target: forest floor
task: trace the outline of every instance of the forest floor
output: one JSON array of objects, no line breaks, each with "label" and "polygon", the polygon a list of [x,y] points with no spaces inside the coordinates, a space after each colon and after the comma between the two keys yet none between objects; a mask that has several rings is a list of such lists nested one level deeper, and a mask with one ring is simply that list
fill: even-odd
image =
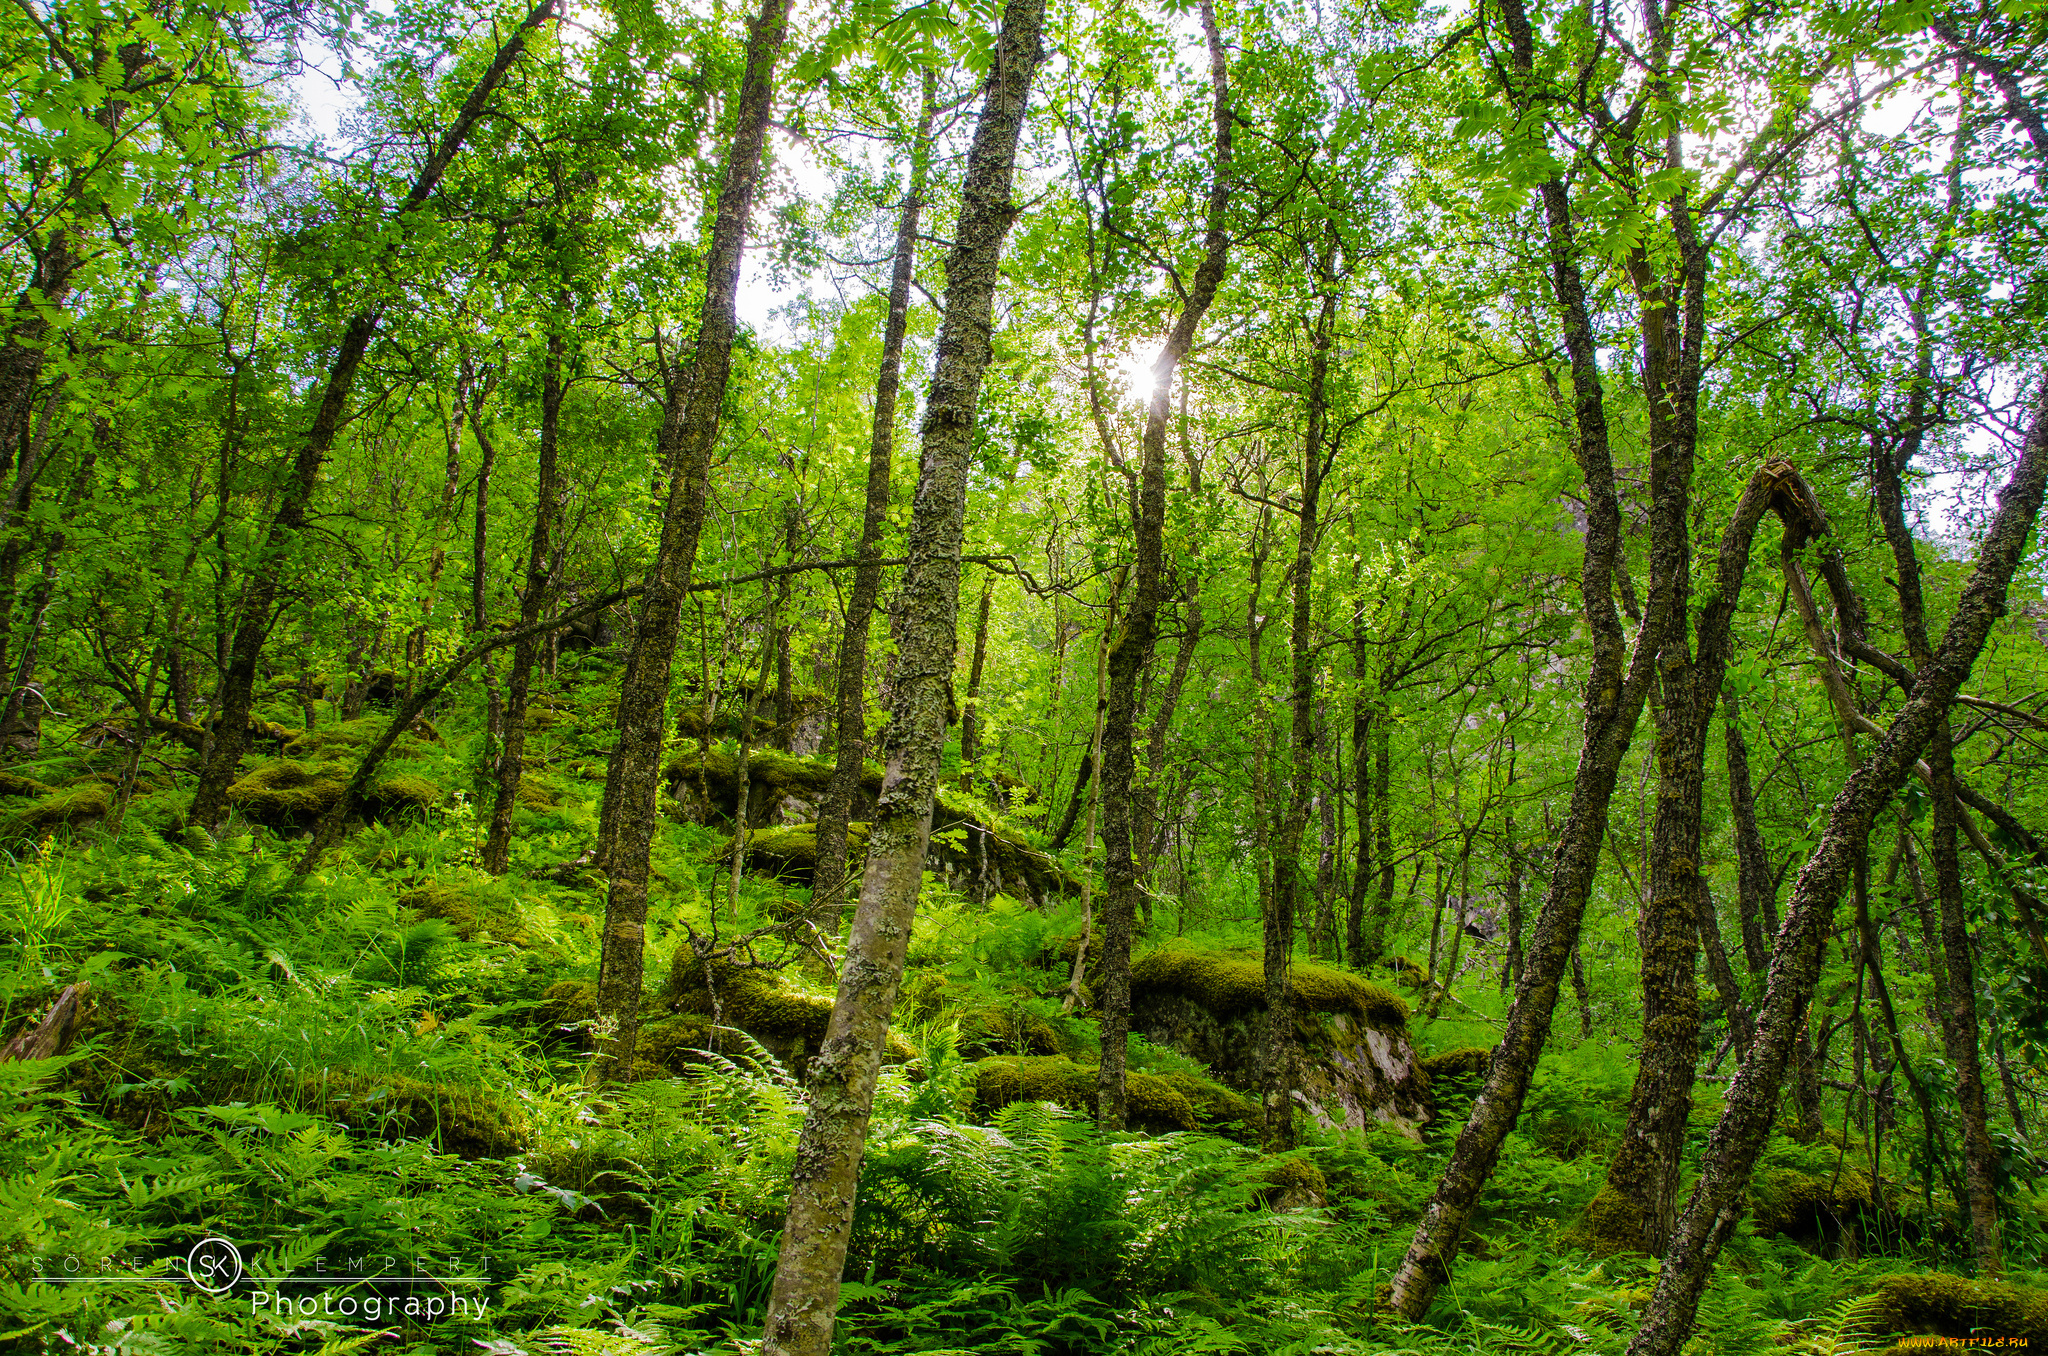
[{"label": "forest floor", "polygon": [[[650,1076],[619,1090],[588,1087],[579,995],[595,976],[602,893],[560,868],[592,841],[608,723],[603,691],[566,670],[533,735],[510,873],[481,872],[483,735],[477,711],[455,711],[400,747],[381,814],[306,882],[288,878],[305,805],[262,789],[312,795],[379,724],[326,722],[305,734],[296,703],[263,713],[291,729],[253,759],[241,815],[218,844],[178,828],[190,780],[154,758],[118,833],[103,824],[127,747],[103,727],[49,727],[43,759],[16,767],[0,816],[15,851],[1,874],[0,1032],[12,1036],[76,982],[93,996],[81,1039],[61,1058],[0,1065],[0,1347],[30,1351],[745,1352],[759,1332],[803,1102],[796,1061],[734,1031],[698,1046],[704,1019],[680,1017],[669,967],[688,936],[732,938],[785,918],[801,890],[749,875],[731,897],[721,831],[670,821],[659,836],[649,938]],[[895,1062],[884,1073],[862,1188],[837,1349],[853,1352],[1169,1353],[1621,1352],[1655,1275],[1647,1258],[1593,1255],[1575,1226],[1600,1184],[1633,1077],[1626,993],[1605,994],[1598,1028],[1583,1036],[1570,1003],[1451,1284],[1421,1324],[1388,1319],[1375,1304],[1443,1165],[1472,1081],[1438,1078],[1435,1119],[1416,1139],[1393,1129],[1308,1132],[1303,1150],[1276,1164],[1234,1127],[1104,1137],[1075,1109],[977,1098],[977,1055],[1000,1054],[1003,1013],[1023,1055],[1055,1048],[1086,1064],[1094,1025],[1061,1009],[1079,907],[1038,910],[1000,899],[980,911],[935,882],[921,907]],[[1964,1257],[1947,1188],[1844,1125],[1814,1136],[1775,1135],[1704,1307],[1695,1353],[1884,1351],[1900,1330],[2048,1343],[2041,1202],[2019,1187],[2006,1234],[2016,1288],[1931,1280]],[[1504,1000],[1487,957],[1453,980],[1459,1017],[1411,1022],[1421,1055],[1488,1046]],[[1156,924],[1191,945],[1256,945],[1256,900],[1169,903]],[[774,978],[781,999],[809,1011],[830,1002],[829,982],[797,962]],[[1134,1041],[1133,1068],[1199,1081],[1207,1071],[1176,1051]],[[1694,1108],[1695,1150],[1719,1106]]]}]

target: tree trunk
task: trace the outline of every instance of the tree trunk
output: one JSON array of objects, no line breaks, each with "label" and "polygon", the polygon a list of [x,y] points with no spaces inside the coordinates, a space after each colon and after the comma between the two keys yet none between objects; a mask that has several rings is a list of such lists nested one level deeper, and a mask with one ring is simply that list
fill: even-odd
[{"label": "tree trunk", "polygon": [[935,76],[926,72],[919,125],[911,151],[910,177],[899,215],[884,336],[872,421],[862,530],[856,553],[859,561],[846,607],[837,672],[835,723],[835,771],[817,812],[817,857],[813,876],[812,909],[823,917],[842,906],[847,862],[847,827],[867,748],[865,721],[868,632],[882,580],[882,543],[890,500],[892,446],[917,239],[935,115]]},{"label": "tree trunk", "polygon": [[[1573,958],[1621,763],[1642,707],[1654,646],[1640,645],[1631,661],[1614,599],[1622,530],[1598,361],[1565,185],[1556,178],[1540,186],[1548,229],[1552,278],[1573,376],[1575,447],[1586,489],[1587,528],[1581,579],[1582,609],[1593,643],[1580,756],[1565,820],[1557,839],[1544,901],[1525,953],[1525,967],[1484,1085],[1391,1286],[1389,1305],[1410,1319],[1419,1319],[1449,1276],[1473,1210],[1515,1121],[1547,1038],[1561,980]],[[1503,8],[1514,49],[1517,80],[1530,80],[1534,62],[1533,38],[1520,0],[1504,0]]]},{"label": "tree trunk", "polygon": [[1738,906],[1743,951],[1749,974],[1761,978],[1767,969],[1769,949],[1764,919],[1776,912],[1772,900],[1777,889],[1757,822],[1746,743],[1740,727],[1740,701],[1731,687],[1723,690],[1724,732],[1732,830],[1738,861]]},{"label": "tree trunk", "polygon": [[910,527],[909,558],[892,628],[900,663],[884,746],[885,774],[870,835],[860,899],[827,1035],[808,1079],[810,1102],[798,1143],[790,1198],[764,1330],[763,1356],[828,1356],[880,1059],[900,982],[923,872],[955,654],[962,532],[977,399],[987,362],[1003,240],[1018,210],[1011,200],[1014,160],[1031,82],[1042,56],[1043,0],[1009,0],[966,172],[954,246],[948,258],[946,301],[924,421],[920,480]]},{"label": "tree trunk", "polygon": [[1914,762],[1964,681],[1997,618],[2004,613],[2011,578],[2031,541],[2048,477],[2048,398],[2040,398],[2018,463],[2000,498],[2000,506],[1940,647],[1915,676],[1914,690],[1874,752],[1849,778],[1832,803],[1822,840],[1801,870],[1774,949],[1756,1046],[1730,1086],[1724,1111],[1708,1140],[1698,1185],[1681,1216],[1644,1320],[1628,1356],[1676,1356],[1690,1336],[1713,1262],[1734,1227],[1753,1165],[1769,1132],[1780,1084],[1801,1016],[1812,995],[1835,905],[1876,813],[1912,772]]},{"label": "tree trunk", "polygon": [[690,372],[669,385],[657,456],[668,477],[662,535],[649,573],[617,700],[617,741],[608,762],[595,857],[609,879],[598,988],[598,1012],[610,1028],[591,1072],[599,1078],[629,1079],[634,1065],[644,964],[644,932],[669,688],[683,602],[689,590],[704,520],[710,467],[731,366],[742,257],[771,113],[773,72],[783,41],[790,0],[764,0],[749,26],[745,69],[706,262],[706,292]]},{"label": "tree trunk", "polygon": [[[558,327],[550,326],[543,369],[540,434],[537,451],[535,512],[521,601],[520,626],[530,626],[542,616],[552,584],[550,561],[553,529],[560,493],[558,469],[559,414],[564,394],[563,371],[564,341]],[[533,668],[548,638],[541,635],[515,645],[508,677],[493,810],[481,863],[484,870],[498,876],[508,870],[513,816],[524,767],[524,752]],[[567,295],[556,295],[556,325],[568,322]]]},{"label": "tree trunk", "polygon": [[1136,835],[1152,831],[1134,816],[1136,781],[1135,742],[1140,680],[1152,663],[1163,584],[1166,481],[1165,454],[1174,378],[1224,277],[1229,243],[1225,217],[1231,189],[1232,122],[1227,63],[1211,0],[1201,0],[1199,12],[1209,54],[1214,142],[1203,257],[1190,284],[1183,307],[1152,369],[1152,389],[1141,444],[1141,461],[1133,520],[1135,547],[1130,604],[1125,625],[1109,660],[1108,706],[1103,722],[1099,802],[1109,808],[1103,831],[1105,891],[1100,989],[1095,1001],[1102,1039],[1097,1088],[1097,1122],[1105,1131],[1125,1128],[1131,935],[1142,885]]},{"label": "tree trunk", "polygon": [[[380,321],[380,310],[359,311],[348,323],[328,373],[311,426],[294,459],[279,504],[251,570],[233,624],[233,636],[218,698],[215,735],[202,766],[188,816],[191,823],[212,831],[226,810],[226,793],[246,749],[260,657],[269,632],[282,575],[307,520],[307,512],[318,485],[320,470],[340,431],[354,380]],[[524,18],[476,84],[394,214],[400,225],[432,195],[497,88],[523,51],[528,35],[554,13],[555,0],[543,0]],[[346,274],[332,280],[337,289],[347,286],[351,279]]]}]

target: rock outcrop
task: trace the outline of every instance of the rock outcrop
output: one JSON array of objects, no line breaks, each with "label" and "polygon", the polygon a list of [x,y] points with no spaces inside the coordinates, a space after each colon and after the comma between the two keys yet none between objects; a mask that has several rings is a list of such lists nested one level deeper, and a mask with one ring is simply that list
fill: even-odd
[{"label": "rock outcrop", "polygon": [[[1293,969],[1299,1058],[1293,1095],[1300,1108],[1323,1127],[1363,1128],[1378,1123],[1412,1134],[1432,1116],[1428,1080],[1408,1035],[1408,1005],[1394,992],[1328,966],[1298,963]],[[1256,1094],[1261,1082],[1259,1063],[1266,1012],[1262,960],[1252,953],[1167,947],[1139,958],[1132,970],[1132,1029],[1204,1062],[1222,1083]]]}]

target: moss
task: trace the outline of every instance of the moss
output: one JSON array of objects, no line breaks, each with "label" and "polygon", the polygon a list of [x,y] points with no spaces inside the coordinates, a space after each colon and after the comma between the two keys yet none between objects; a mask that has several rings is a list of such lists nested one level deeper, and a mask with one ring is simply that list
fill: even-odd
[{"label": "moss", "polygon": [[[1133,965],[1131,975],[1133,996],[1146,989],[1177,993],[1223,1019],[1265,1007],[1265,981],[1262,960],[1248,952],[1199,950],[1171,947],[1149,953]],[[1405,1031],[1409,1013],[1406,1002],[1392,991],[1332,967],[1309,963],[1295,965],[1292,976],[1297,1007],[1308,1012],[1355,1014],[1364,1024],[1392,1031]]]},{"label": "moss", "polygon": [[89,781],[49,793],[16,814],[8,824],[13,833],[40,835],[64,828],[76,828],[102,819],[112,810],[113,788],[103,783]]},{"label": "moss", "polygon": [[523,774],[515,790],[515,802],[519,807],[537,810],[555,808],[559,803],[559,797],[552,788],[528,775]]},{"label": "moss", "polygon": [[41,797],[49,795],[53,788],[39,781],[7,771],[0,771],[0,797]]},{"label": "moss", "polygon": [[550,987],[545,993],[537,1015],[544,1026],[558,1028],[593,1019],[596,1014],[596,985],[588,981],[561,981]]},{"label": "moss", "polygon": [[1265,1185],[1259,1195],[1272,1208],[1284,1210],[1324,1204],[1327,1197],[1328,1185],[1324,1175],[1315,1163],[1302,1154],[1292,1154],[1274,1161],[1259,1171],[1258,1180]]},{"label": "moss", "polygon": [[302,825],[322,815],[338,801],[347,786],[349,770],[340,764],[311,764],[289,758],[262,765],[232,784],[227,791],[228,801],[252,820],[276,826]]},{"label": "moss", "polygon": [[[1901,1334],[1962,1338],[1977,1336],[2025,1339],[2025,1344],[2037,1349],[2048,1343],[2048,1292],[1998,1281],[1972,1280],[1942,1272],[1891,1276],[1874,1287],[1863,1324],[1866,1335],[1873,1338]],[[1901,1343],[1900,1351],[1913,1349]]]},{"label": "moss", "polygon": [[398,774],[378,782],[371,793],[371,810],[380,815],[405,810],[423,812],[439,805],[445,793],[440,785],[423,777],[409,774]]},{"label": "moss", "polygon": [[1011,1054],[1072,1057],[1077,1051],[1077,1044],[1042,1016],[1019,1009],[989,1006],[966,1011],[959,1019],[961,1052],[971,1057]]},{"label": "moss", "polygon": [[1186,1097],[1204,1128],[1242,1143],[1257,1143],[1262,1119],[1260,1108],[1248,1098],[1208,1078],[1186,1072],[1166,1072],[1152,1075]]},{"label": "moss", "polygon": [[1579,1248],[1600,1257],[1642,1252],[1641,1222],[1639,1214],[1613,1188],[1603,1185],[1580,1218],[1561,1236],[1560,1241],[1566,1247]]},{"label": "moss", "polygon": [[429,883],[399,896],[397,903],[423,916],[446,920],[464,941],[474,940],[477,935],[486,933],[500,940],[523,946],[527,941],[522,918],[508,900],[493,897],[478,890]]},{"label": "moss", "polygon": [[519,1152],[529,1141],[531,1128],[516,1104],[480,1090],[445,1087],[400,1077],[354,1077],[327,1083],[323,1089],[326,1114],[348,1124],[385,1133],[437,1139],[445,1150],[467,1159],[500,1158]]},{"label": "moss", "polygon": [[[780,971],[739,965],[720,957],[702,963],[687,946],[677,950],[667,992],[675,1012],[715,1017],[722,1025],[736,1027],[770,1043],[800,1043],[807,1050],[815,1050],[822,1044],[833,1007],[832,998],[800,991],[787,984]],[[902,1063],[915,1058],[917,1053],[899,1033],[891,1031],[885,1060]]]},{"label": "moss", "polygon": [[1491,1067],[1492,1051],[1489,1047],[1464,1047],[1432,1056],[1420,1062],[1422,1069],[1432,1079],[1458,1077],[1484,1077]]},{"label": "moss", "polygon": [[1817,1238],[1828,1235],[1876,1208],[1869,1175],[1845,1163],[1838,1172],[1820,1176],[1788,1168],[1760,1168],[1753,1176],[1748,1188],[1754,1225],[1758,1233]]},{"label": "moss", "polygon": [[[1095,1105],[1097,1068],[1060,1057],[995,1057],[976,1062],[974,1112],[985,1118],[1001,1107],[1018,1101],[1047,1102],[1091,1114]],[[1126,1077],[1128,1121],[1135,1128],[1156,1132],[1198,1129],[1198,1118],[1188,1098],[1162,1078],[1129,1070]]]}]

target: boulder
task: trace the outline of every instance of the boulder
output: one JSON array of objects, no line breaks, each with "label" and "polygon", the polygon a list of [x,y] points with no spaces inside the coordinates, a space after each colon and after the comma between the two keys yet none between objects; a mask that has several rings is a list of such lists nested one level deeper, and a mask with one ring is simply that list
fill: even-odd
[{"label": "boulder", "polygon": [[[1396,993],[1335,968],[1309,963],[1294,966],[1295,1023],[1299,1054],[1293,1096],[1297,1105],[1324,1128],[1386,1125],[1413,1136],[1432,1117],[1428,1081],[1407,1032],[1408,1006]],[[1250,952],[1167,947],[1142,956],[1131,968],[1131,1029],[1204,1062],[1221,1082],[1256,1096],[1261,1088],[1260,1059],[1266,1010],[1262,959]]]},{"label": "boulder", "polygon": [[[738,1028],[755,1038],[795,1073],[822,1047],[833,1004],[832,997],[795,988],[781,970],[737,964],[721,955],[701,960],[687,944],[676,951],[666,995],[672,1011],[687,1015],[709,1017],[719,1026]],[[900,1063],[916,1058],[917,1051],[898,1033],[891,1031],[884,1061]]]}]

